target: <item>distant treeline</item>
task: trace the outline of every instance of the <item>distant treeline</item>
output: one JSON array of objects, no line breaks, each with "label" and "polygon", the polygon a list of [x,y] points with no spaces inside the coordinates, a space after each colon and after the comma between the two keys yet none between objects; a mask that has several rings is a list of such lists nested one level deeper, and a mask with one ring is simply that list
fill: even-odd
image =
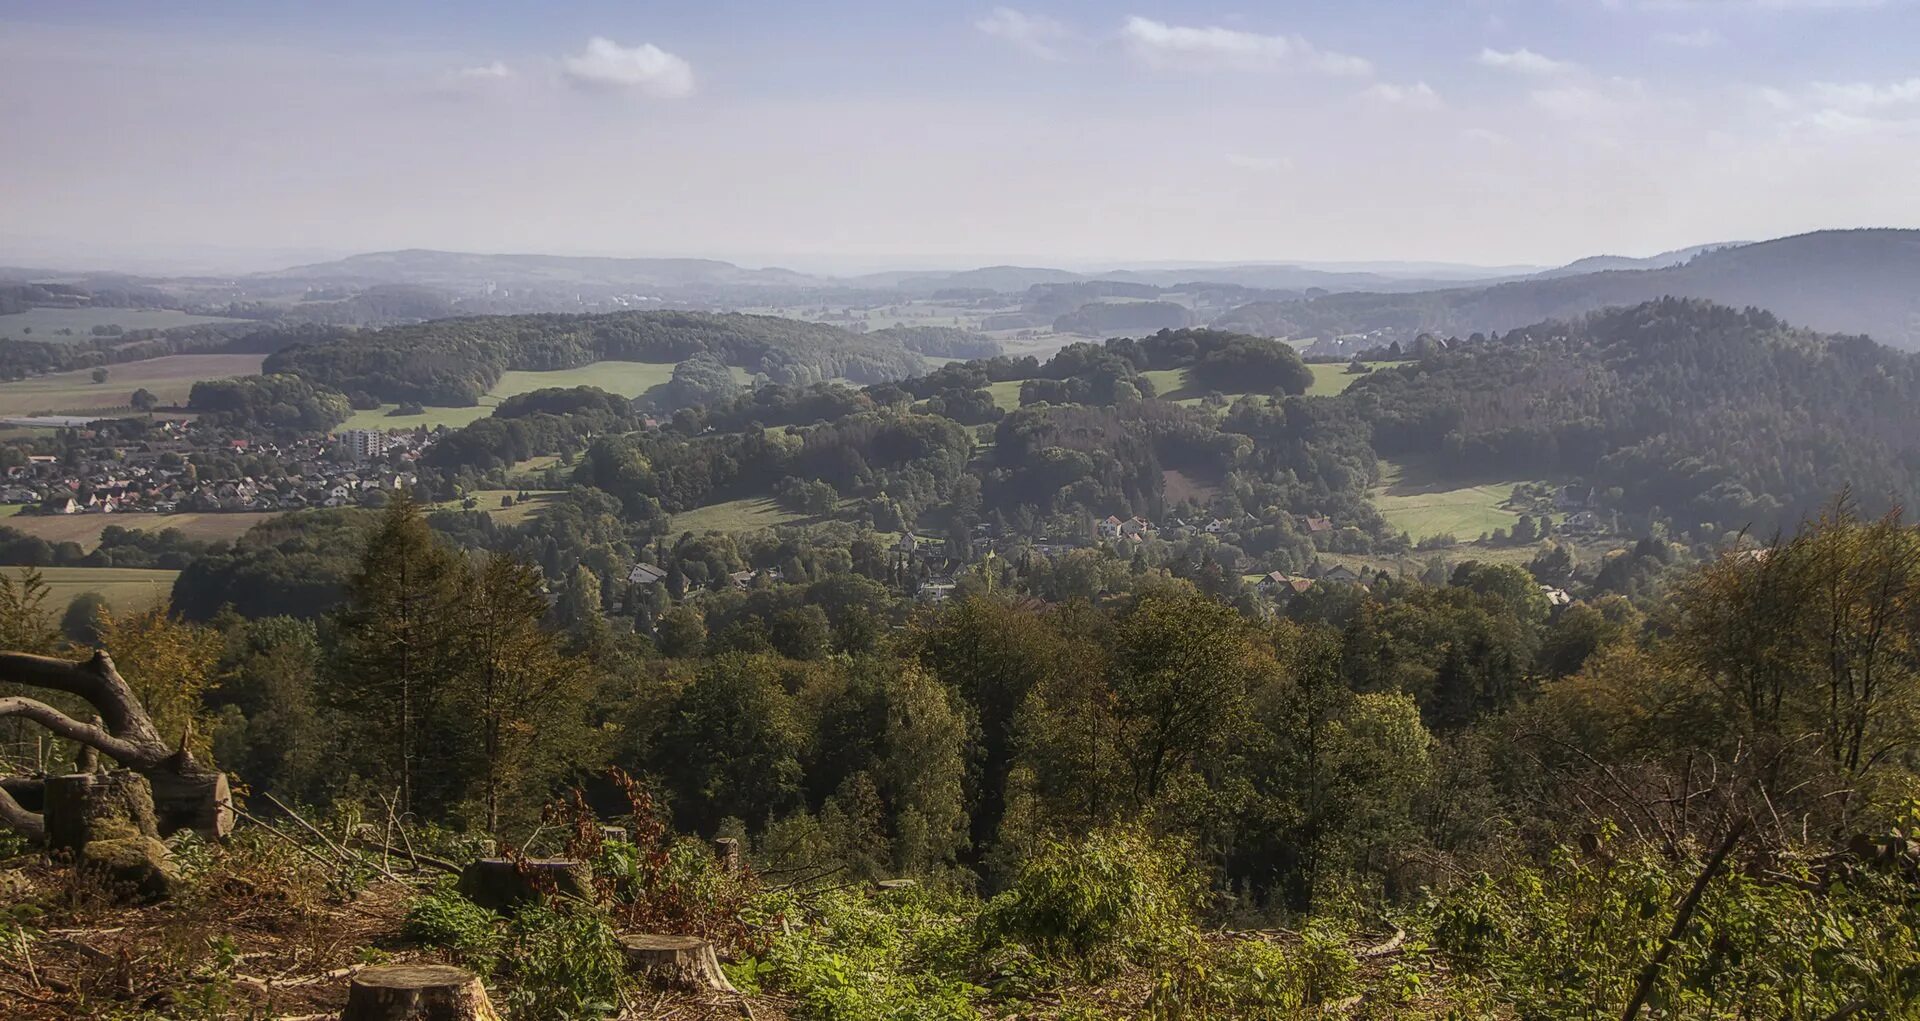
[{"label": "distant treeline", "polygon": [[448,319],[382,330],[344,334],[320,342],[296,344],[270,356],[264,371],[294,374],[345,393],[361,404],[364,398],[462,407],[475,404],[507,370],[548,370],[574,368],[604,359],[675,363],[703,353],[787,384],[841,377],[868,384],[918,373],[925,363],[896,340],[861,336],[829,326],[763,316],[670,311],[651,311],[588,315],[538,315]]}]

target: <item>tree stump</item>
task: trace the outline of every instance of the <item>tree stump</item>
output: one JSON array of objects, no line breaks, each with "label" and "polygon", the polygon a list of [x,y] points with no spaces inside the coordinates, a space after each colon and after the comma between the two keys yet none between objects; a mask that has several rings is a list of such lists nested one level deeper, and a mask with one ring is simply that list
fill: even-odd
[{"label": "tree stump", "polygon": [[740,873],[742,861],[740,839],[729,837],[718,837],[712,841],[718,863],[723,871],[729,874]]},{"label": "tree stump", "polygon": [[78,855],[87,844],[97,840],[114,840],[135,837],[157,838],[159,832],[149,783],[139,774],[124,770],[106,774],[78,773],[48,778],[44,789],[46,833],[49,848]]},{"label": "tree stump", "polygon": [[616,843],[623,844],[631,842],[631,837],[627,828],[616,825],[601,825],[600,834],[603,843]]},{"label": "tree stump", "polygon": [[460,968],[443,965],[403,964],[371,967],[354,975],[341,1021],[500,1021],[479,978]]},{"label": "tree stump", "polygon": [[479,859],[463,868],[457,883],[458,891],[478,905],[497,911],[509,911],[523,904],[534,902],[543,894],[569,897],[590,902],[596,899],[590,870],[586,863],[573,859],[526,859],[518,861],[502,858]]},{"label": "tree stump", "polygon": [[622,950],[630,969],[664,985],[685,990],[738,994],[721,969],[713,944],[697,937],[650,934],[633,934],[620,937]]}]

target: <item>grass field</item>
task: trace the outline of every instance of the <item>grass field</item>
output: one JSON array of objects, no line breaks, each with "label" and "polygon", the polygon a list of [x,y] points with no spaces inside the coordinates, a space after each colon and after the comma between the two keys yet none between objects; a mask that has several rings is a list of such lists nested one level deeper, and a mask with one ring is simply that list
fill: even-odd
[{"label": "grass field", "polygon": [[1527,480],[1490,480],[1467,483],[1460,480],[1444,480],[1423,465],[1383,461],[1383,478],[1372,494],[1376,505],[1392,527],[1407,533],[1416,541],[1449,533],[1462,541],[1472,541],[1482,533],[1513,526],[1520,513],[1506,507],[1515,486]]},{"label": "grass field", "polygon": [[1021,380],[993,381],[986,388],[998,407],[1009,412],[1016,410],[1020,407]]},{"label": "grass field", "polygon": [[[92,327],[117,325],[126,330],[161,329],[208,323],[240,322],[236,319],[192,315],[173,310],[103,308],[35,308],[25,312],[0,315],[0,339],[22,339],[58,343],[92,340]],[[59,330],[71,330],[71,335],[62,335]]]},{"label": "grass field", "polygon": [[732,533],[756,531],[807,520],[806,516],[786,510],[770,498],[750,498],[716,504],[673,515],[671,521],[671,528],[674,533],[711,531]]},{"label": "grass field", "polygon": [[[64,610],[74,597],[88,591],[99,592],[116,611],[125,612],[144,610],[169,599],[177,571],[118,568],[49,567],[38,569],[50,592],[45,607],[57,614]],[[29,568],[20,567],[0,568],[17,582]]]},{"label": "grass field", "polygon": [[[507,489],[474,490],[470,495],[476,499],[475,510],[487,512],[497,524],[514,525],[523,523],[536,515],[558,494],[553,492],[529,492],[526,500],[517,502],[511,507],[501,507],[502,497],[518,495],[519,490]],[[463,510],[463,501],[454,500],[433,504],[434,509],[451,510]]]},{"label": "grass field", "polygon": [[[389,415],[394,405],[356,412],[341,428],[346,429],[410,429],[417,426],[458,428],[489,416],[500,402],[509,397],[541,389],[593,386],[627,397],[639,397],[652,388],[669,382],[676,364],[604,361],[573,369],[546,371],[511,370],[503,373],[498,384],[481,397],[478,406],[458,408],[427,407],[423,415],[403,416]],[[736,380],[747,382],[751,376],[743,369],[733,367]]]},{"label": "grass field", "polygon": [[109,380],[97,384],[91,381],[91,370],[77,370],[0,383],[0,416],[25,416],[43,412],[62,413],[95,411],[128,410],[132,392],[144,388],[155,394],[163,405],[184,405],[194,382],[256,374],[265,356],[256,354],[194,354],[175,355],[108,366]]},{"label": "grass field", "polygon": [[277,515],[272,512],[133,514],[19,515],[15,506],[14,513],[3,520],[6,526],[53,543],[72,541],[89,550],[98,547],[101,530],[116,525],[125,528],[157,533],[168,528],[177,528],[190,538],[205,541],[231,541],[255,525]]},{"label": "grass field", "polygon": [[[1314,381],[1307,392],[1307,396],[1336,396],[1361,379],[1365,378],[1367,374],[1347,374],[1345,364],[1322,363],[1309,366],[1314,375]],[[1374,370],[1408,364],[1405,360],[1366,363]]]}]

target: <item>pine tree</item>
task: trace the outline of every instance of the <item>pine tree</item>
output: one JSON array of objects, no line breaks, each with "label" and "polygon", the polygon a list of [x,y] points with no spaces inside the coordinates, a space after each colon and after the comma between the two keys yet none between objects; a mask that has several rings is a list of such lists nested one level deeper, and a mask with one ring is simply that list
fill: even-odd
[{"label": "pine tree", "polygon": [[433,535],[415,503],[403,493],[386,509],[381,527],[370,537],[357,574],[348,581],[346,604],[337,618],[339,638],[338,670],[329,685],[328,699],[356,729],[364,757],[360,765],[383,781],[398,786],[401,812],[416,809],[418,760],[435,717],[435,702],[455,668],[459,582],[464,573],[454,554]]}]

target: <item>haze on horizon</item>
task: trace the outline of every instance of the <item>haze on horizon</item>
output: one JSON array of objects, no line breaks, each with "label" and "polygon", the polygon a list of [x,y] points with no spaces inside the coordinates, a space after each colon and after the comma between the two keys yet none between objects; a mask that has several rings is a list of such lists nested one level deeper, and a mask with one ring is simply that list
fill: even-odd
[{"label": "haze on horizon", "polygon": [[1600,252],[1638,256],[1704,242],[1771,237],[1827,227],[1920,225],[1920,6],[1905,0],[1479,0],[1447,5],[1381,0],[1296,10],[1184,0],[1122,5],[1064,0],[1012,4],[506,4],[256,3],[0,1],[0,127],[12,144],[0,167],[0,262],[255,269],[381,248],[704,257],[825,272],[1014,261],[1079,266],[1182,262],[1416,260],[1487,265],[1553,265]]}]

